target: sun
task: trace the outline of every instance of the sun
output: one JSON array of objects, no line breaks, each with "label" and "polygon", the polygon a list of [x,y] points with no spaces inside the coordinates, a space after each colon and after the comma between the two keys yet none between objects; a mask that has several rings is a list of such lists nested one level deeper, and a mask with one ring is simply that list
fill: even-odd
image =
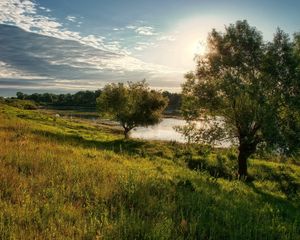
[{"label": "sun", "polygon": [[193,52],[195,55],[199,55],[201,56],[205,55],[205,54],[207,50],[206,45],[205,43],[201,41],[197,41],[193,46],[192,49],[193,47]]}]

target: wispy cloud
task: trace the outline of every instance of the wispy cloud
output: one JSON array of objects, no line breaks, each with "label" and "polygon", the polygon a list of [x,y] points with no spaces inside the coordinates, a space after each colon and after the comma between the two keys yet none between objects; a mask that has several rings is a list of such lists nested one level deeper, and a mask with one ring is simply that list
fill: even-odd
[{"label": "wispy cloud", "polygon": [[32,80],[39,79],[49,79],[49,77],[44,77],[26,72],[16,68],[13,66],[2,61],[0,61],[0,79],[17,79],[15,78],[22,79],[28,79]]},{"label": "wispy cloud", "polygon": [[155,43],[153,42],[137,42],[137,44],[134,48],[135,50],[140,51],[141,51],[151,46],[155,46]]},{"label": "wispy cloud", "polygon": [[[27,0],[23,1],[17,0],[1,0],[0,5],[1,12],[0,13],[0,23],[5,24],[14,25],[19,27],[27,31],[62,39],[67,40],[72,40],[77,41],[83,44],[88,45],[100,49],[111,50],[105,43],[102,36],[98,36],[92,35],[83,36],[78,32],[70,31],[61,23],[57,19],[39,14],[37,10],[42,8],[48,10],[38,5],[34,2]],[[76,21],[76,17],[72,16],[65,17],[70,21]],[[123,49],[118,49],[119,54]]]},{"label": "wispy cloud", "polygon": [[43,11],[48,12],[48,13],[52,11],[48,8],[42,7],[44,6],[39,6],[39,9]]},{"label": "wispy cloud", "polygon": [[135,30],[133,31],[139,35],[146,36],[150,36],[157,35],[156,31],[155,31],[154,27],[150,26],[142,25],[143,26],[137,25],[127,25],[126,28],[128,29]]},{"label": "wispy cloud", "polygon": [[77,18],[78,17],[69,15],[66,17],[66,21],[67,20],[71,22],[77,22]]},{"label": "wispy cloud", "polygon": [[176,36],[172,35],[160,35],[162,36],[158,36],[157,39],[159,41],[172,41],[170,42],[176,41]]},{"label": "wispy cloud", "polygon": [[134,25],[129,25],[125,27],[128,29],[136,29],[138,27]]},{"label": "wispy cloud", "polygon": [[156,35],[156,34],[153,27],[147,26],[141,26],[143,27],[139,27],[135,29],[135,32],[139,34],[140,35],[149,36]]}]

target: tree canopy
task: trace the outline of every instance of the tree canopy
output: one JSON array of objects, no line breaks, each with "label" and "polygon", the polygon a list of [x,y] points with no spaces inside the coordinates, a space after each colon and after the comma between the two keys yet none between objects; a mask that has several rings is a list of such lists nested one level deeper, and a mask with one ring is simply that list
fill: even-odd
[{"label": "tree canopy", "polygon": [[196,71],[186,74],[186,81],[183,85],[183,112],[186,119],[190,121],[196,119],[201,115],[210,115],[210,127],[198,129],[192,132],[197,135],[197,140],[206,141],[212,141],[229,137],[237,140],[239,152],[239,176],[247,176],[247,158],[255,152],[258,145],[264,146],[288,153],[296,152],[299,147],[299,131],[300,127],[299,108],[299,35],[296,36],[294,41],[290,41],[288,35],[278,29],[272,42],[264,42],[262,35],[255,27],[251,27],[246,21],[238,21],[225,28],[225,32],[212,31],[208,37],[208,52],[203,56],[198,56]]},{"label": "tree canopy", "polygon": [[129,138],[129,131],[138,126],[147,126],[156,124],[160,121],[162,112],[163,112],[167,105],[167,100],[159,91],[150,90],[145,81],[135,83],[131,82],[127,84],[120,83],[116,84],[109,84],[104,87],[102,93],[97,100],[97,104],[100,114],[111,118],[119,122],[124,129],[124,134],[125,138]]}]

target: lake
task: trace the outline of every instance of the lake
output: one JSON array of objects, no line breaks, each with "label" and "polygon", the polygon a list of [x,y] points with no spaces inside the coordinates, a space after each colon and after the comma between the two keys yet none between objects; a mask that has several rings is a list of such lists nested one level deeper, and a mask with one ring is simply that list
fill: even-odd
[{"label": "lake", "polygon": [[[145,127],[137,127],[132,130],[130,136],[133,138],[135,138],[147,140],[157,140],[174,141],[183,143],[187,141],[186,140],[183,135],[174,130],[175,125],[176,126],[182,126],[186,124],[186,121],[184,120],[173,118],[163,118],[163,120],[158,124],[153,126]],[[226,140],[221,142],[217,142],[215,146],[218,147],[223,147],[227,148],[231,146],[232,146],[232,142],[230,140]]]},{"label": "lake", "polygon": [[130,136],[133,138],[137,138],[149,140],[165,140],[170,141],[185,142],[185,138],[179,133],[174,130],[174,126],[182,126],[186,124],[184,120],[172,118],[165,118],[158,124],[153,126],[145,127],[137,127],[132,130]]}]

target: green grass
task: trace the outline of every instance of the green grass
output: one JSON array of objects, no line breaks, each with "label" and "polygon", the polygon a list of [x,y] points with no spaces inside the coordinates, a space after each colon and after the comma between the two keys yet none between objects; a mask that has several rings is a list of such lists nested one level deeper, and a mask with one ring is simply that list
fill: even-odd
[{"label": "green grass", "polygon": [[0,104],[0,239],[173,239],[300,239],[300,166],[251,159],[249,170],[256,180],[251,183],[242,182],[235,179],[236,165],[236,154],[234,150],[213,150],[203,146],[186,146],[181,144],[152,141],[123,140],[119,129],[83,120],[55,118],[53,114],[24,110]]}]

